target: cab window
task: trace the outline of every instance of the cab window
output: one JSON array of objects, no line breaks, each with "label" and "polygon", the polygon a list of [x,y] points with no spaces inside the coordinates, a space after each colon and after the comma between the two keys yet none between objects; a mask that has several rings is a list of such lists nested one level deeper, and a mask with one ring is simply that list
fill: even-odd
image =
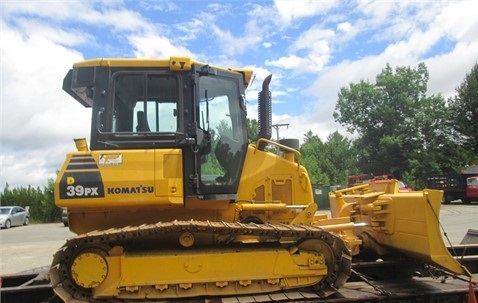
[{"label": "cab window", "polygon": [[[238,81],[231,79],[216,77],[202,76],[199,80],[199,115],[200,127],[210,135],[211,145],[211,149],[208,149],[209,154],[202,158],[201,165],[201,183],[206,192],[210,190],[205,188],[223,187],[226,192],[230,186],[232,189],[238,182],[241,171],[242,163],[246,146],[246,141],[245,126],[243,123],[245,114],[242,108],[238,86]],[[220,192],[216,188],[215,192]]]},{"label": "cab window", "polygon": [[120,74],[115,77],[114,86],[113,114],[112,123],[112,132],[129,132],[133,133],[156,132],[174,132],[178,131],[178,82],[176,77],[169,75],[141,74]]}]

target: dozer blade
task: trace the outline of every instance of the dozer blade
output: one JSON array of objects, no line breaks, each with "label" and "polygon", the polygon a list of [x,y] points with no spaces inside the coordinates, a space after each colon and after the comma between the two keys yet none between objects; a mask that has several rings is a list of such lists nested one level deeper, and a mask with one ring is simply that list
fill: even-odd
[{"label": "dozer blade", "polygon": [[391,181],[379,184],[366,184],[330,193],[331,212],[333,217],[350,217],[357,227],[354,230],[354,234],[362,240],[364,247],[371,249],[380,254],[384,254],[388,251],[398,251],[417,260],[458,274],[470,276],[469,271],[452,257],[445,245],[440,231],[439,214],[443,191],[426,189],[422,191],[406,192],[398,192],[396,185]]}]

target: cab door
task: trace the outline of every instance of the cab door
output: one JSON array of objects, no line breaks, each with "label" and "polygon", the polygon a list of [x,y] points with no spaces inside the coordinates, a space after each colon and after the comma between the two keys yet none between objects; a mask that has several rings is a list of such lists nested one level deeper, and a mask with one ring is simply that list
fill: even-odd
[{"label": "cab door", "polygon": [[12,211],[12,225],[23,225],[24,221],[25,213],[22,209],[18,207],[14,207]]},{"label": "cab door", "polygon": [[247,136],[245,102],[243,95],[243,79],[242,74],[230,71],[212,69],[207,66],[195,67],[198,75],[196,89],[197,119],[199,127],[209,142],[209,146],[202,149],[202,152],[197,153],[198,185],[198,195],[207,195],[209,199],[235,199],[241,174],[247,146]]}]

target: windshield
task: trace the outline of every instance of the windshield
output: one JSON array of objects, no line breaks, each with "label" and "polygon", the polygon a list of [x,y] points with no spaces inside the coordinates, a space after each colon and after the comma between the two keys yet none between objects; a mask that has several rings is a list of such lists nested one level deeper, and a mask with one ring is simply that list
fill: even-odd
[{"label": "windshield", "polygon": [[1,207],[0,210],[0,214],[9,214],[11,209],[10,207]]},{"label": "windshield", "polygon": [[474,187],[478,188],[478,177],[471,177],[467,179],[467,185],[470,187]]}]

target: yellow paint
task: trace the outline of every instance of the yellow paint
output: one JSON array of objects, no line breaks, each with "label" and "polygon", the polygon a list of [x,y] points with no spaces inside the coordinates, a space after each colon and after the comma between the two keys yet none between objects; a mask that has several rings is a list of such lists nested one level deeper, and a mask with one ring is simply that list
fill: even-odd
[{"label": "yellow paint", "polygon": [[[365,235],[363,245],[382,253],[392,250],[397,250],[420,261],[440,267],[458,274],[467,275],[467,270],[451,256],[443,241],[438,222],[440,208],[443,192],[435,190],[428,190],[409,192],[399,192],[397,181],[392,180],[384,182],[366,184],[333,192],[329,194],[332,216],[336,218],[353,218],[353,222],[357,225],[353,231],[356,236]],[[351,247],[352,251],[356,248]]]},{"label": "yellow paint", "polygon": [[[81,61],[73,64],[74,68],[94,67],[98,66],[99,67],[166,67],[173,71],[191,70],[192,65],[195,64],[206,65],[206,64],[187,57],[175,57],[173,56],[168,59],[147,59],[143,58],[139,59],[135,58],[99,58]],[[211,65],[212,68],[219,69],[226,71],[233,71],[243,74],[244,83],[246,89],[249,84],[253,75],[253,71],[249,69],[237,68],[224,69],[224,68]]]},{"label": "yellow paint", "polygon": [[167,298],[176,293],[175,297],[185,297],[201,295],[241,294],[250,292],[261,293],[296,287],[317,284],[327,273],[327,266],[321,253],[310,251],[300,251],[294,254],[279,246],[273,250],[250,245],[239,248],[217,248],[186,250],[178,250],[159,253],[149,252],[127,252],[121,256],[110,256],[106,258],[111,268],[108,276],[103,283],[94,289],[93,294],[95,298],[103,298],[115,296],[120,299],[144,298],[147,293],[147,298]]},{"label": "yellow paint", "polygon": [[98,254],[94,252],[84,252],[75,257],[72,263],[71,268],[71,274],[76,284],[84,288],[92,288],[96,287],[105,280],[108,272],[108,266],[103,256]]}]

